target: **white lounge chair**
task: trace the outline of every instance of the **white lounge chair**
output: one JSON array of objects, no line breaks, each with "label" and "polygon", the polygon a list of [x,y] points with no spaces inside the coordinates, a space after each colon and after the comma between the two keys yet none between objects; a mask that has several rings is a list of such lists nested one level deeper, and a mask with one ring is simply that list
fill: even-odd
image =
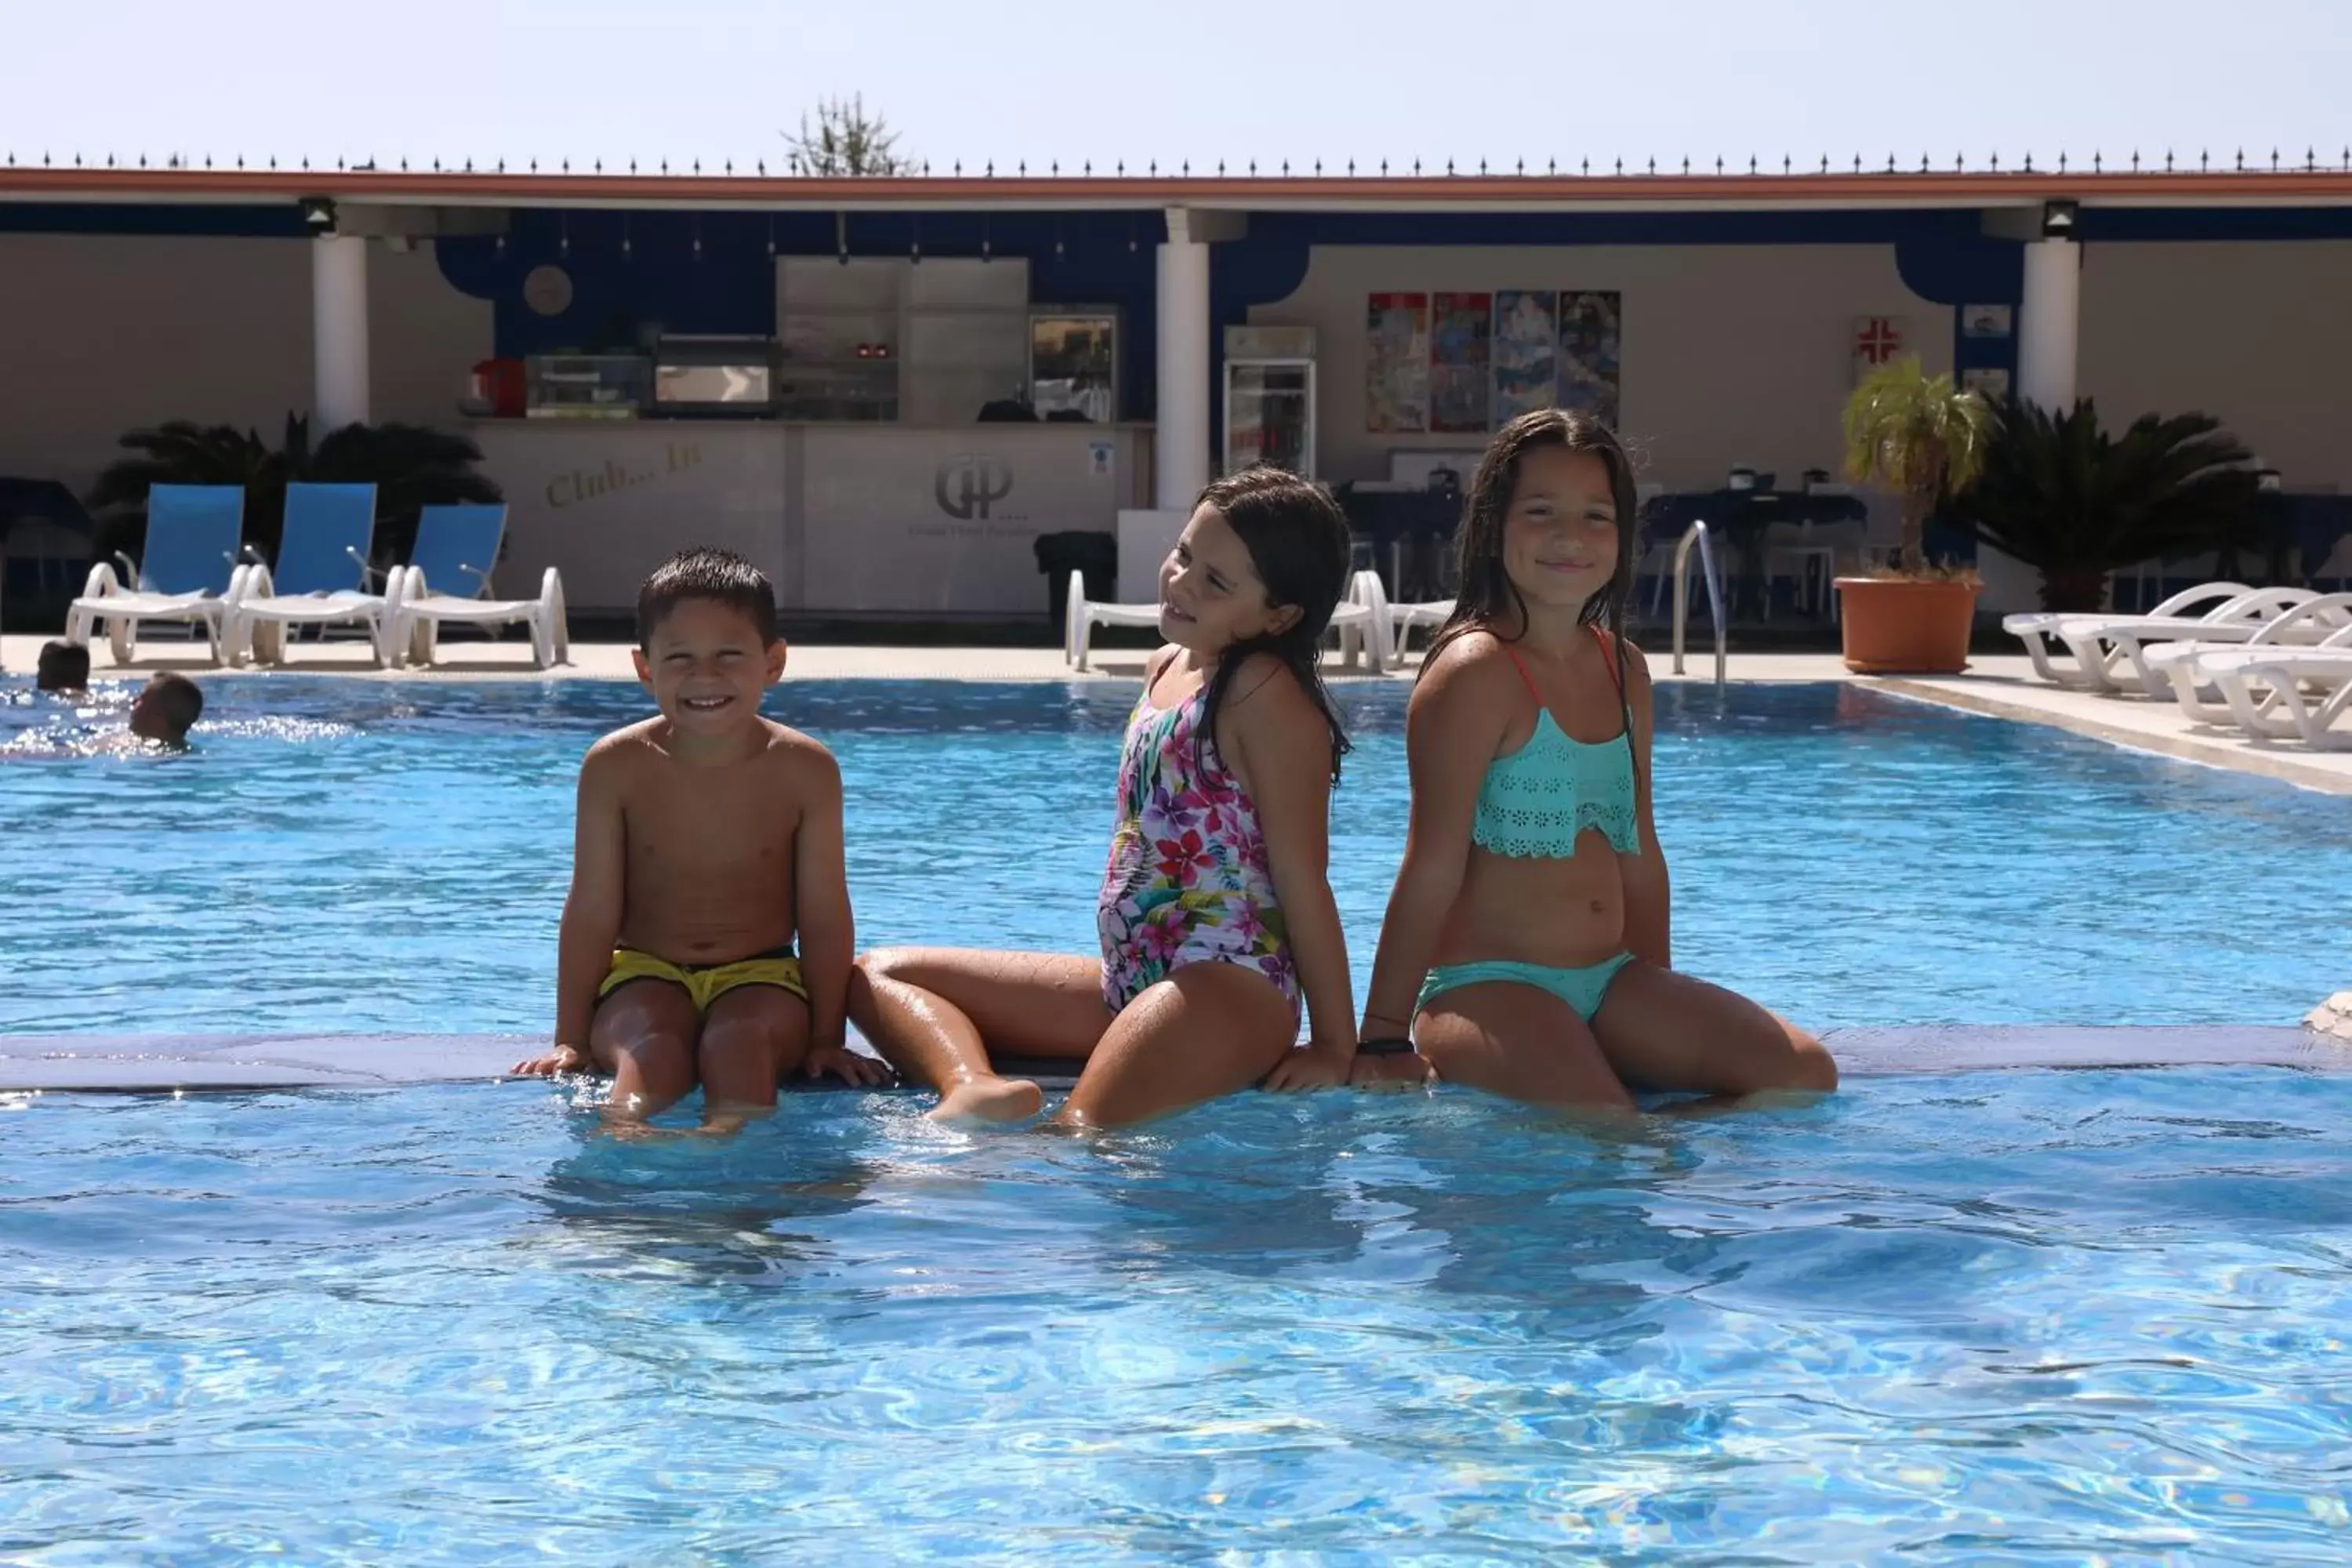
[{"label": "white lounge chair", "polygon": [[1448,619],[1455,607],[1455,600],[1396,603],[1387,599],[1385,586],[1375,571],[1358,571],[1350,584],[1350,598],[1362,605],[1385,626],[1391,664],[1401,662],[1406,653],[1412,631],[1417,627],[1437,628]]},{"label": "white lounge chair", "polygon": [[2287,649],[2272,645],[2256,662],[2211,671],[2240,726],[2254,736],[2272,739],[2296,738],[2314,749],[2352,749],[2352,729],[2338,731],[2334,726],[2352,707],[2352,636],[2313,648]]},{"label": "white lounge chair", "polygon": [[2108,623],[2086,633],[2073,620],[2062,621],[2054,631],[2084,668],[2099,667],[2105,685],[2116,691],[2137,689],[2160,699],[2168,694],[2168,679],[2147,663],[2151,647],[2183,640],[2230,644],[2248,642],[2273,621],[2312,601],[2317,595],[2300,587],[2277,586],[2254,590],[2229,602],[2212,619],[2184,637],[2180,629],[2159,623],[2132,619]]},{"label": "white lounge chair", "polygon": [[[2073,656],[2055,637],[2055,628],[2063,621],[2095,618],[2082,613],[2063,611],[2011,614],[2003,617],[2002,629],[2024,641],[2036,675],[2059,686],[2096,689],[2106,683],[2077,665],[2066,669],[2053,661],[2057,658]],[[2142,615],[2107,616],[2111,619],[2174,620],[2201,624],[2210,620],[2232,602],[2255,590],[2247,584],[2214,581],[2172,595]]]},{"label": "white lounge chair", "polygon": [[2309,651],[2332,655],[2352,647],[2352,592],[2317,596],[2262,626],[2245,643],[2175,642],[2149,649],[2146,656],[2151,669],[2167,680],[2172,695],[2190,722],[2222,727],[2235,726],[2277,737],[2295,732],[2291,717],[2267,725],[2279,704],[2266,703],[2262,697],[2263,681],[2248,673],[2275,668]]},{"label": "white lounge chair", "polygon": [[287,486],[283,531],[275,572],[261,565],[249,568],[244,591],[229,616],[226,637],[229,663],[240,663],[248,656],[260,664],[284,663],[289,626],[357,624],[364,627],[378,668],[394,663],[391,614],[404,583],[403,574],[389,574],[386,595],[365,591],[375,573],[370,563],[377,489],[373,484],[291,484]]},{"label": "white lounge chair", "polygon": [[[403,580],[386,595],[396,599],[391,638],[394,650],[414,664],[429,667],[436,658],[438,627],[446,621],[484,627],[524,623],[530,636],[536,668],[570,661],[565,605],[558,569],[545,570],[538,598],[503,601],[488,597],[508,512],[501,505],[429,506],[422,509],[416,542],[409,564],[394,570]],[[435,584],[472,587],[465,594],[436,591]]]},{"label": "white lounge chair", "polygon": [[[2110,614],[2016,616],[2004,618],[2004,628],[2026,641],[2038,672],[2056,683],[2078,689],[2126,691],[2136,687],[2159,698],[2166,693],[2166,679],[2149,668],[2145,657],[2148,645],[2179,641],[2244,642],[2269,620],[2316,596],[2309,590],[2293,587],[2248,588],[2242,584],[2216,583],[2203,585],[2157,606],[2167,613],[2134,616]],[[2072,668],[2057,665],[2046,655],[2047,641],[2063,644],[2072,660]],[[2194,616],[2182,613],[2202,603],[2210,606]]]},{"label": "white lounge chair", "polygon": [[107,562],[92,566],[82,595],[69,605],[65,632],[67,641],[86,646],[95,627],[105,629],[115,664],[127,665],[135,656],[138,627],[143,622],[180,623],[203,629],[215,664],[224,661],[229,609],[243,592],[248,567],[239,560],[244,492],[242,486],[191,486],[157,484],[149,492],[145,541],[138,566],[121,557],[121,572]]},{"label": "white lounge chair", "polygon": [[[1066,601],[1065,634],[1066,660],[1075,670],[1087,670],[1092,631],[1098,626],[1157,626],[1160,614],[1158,604],[1122,605],[1087,601],[1082,595],[1083,577],[1073,573]],[[1387,619],[1377,616],[1357,597],[1356,584],[1350,584],[1350,597],[1340,602],[1332,614],[1330,631],[1339,637],[1343,662],[1352,665],[1365,656],[1373,673],[1387,669],[1391,662]],[[1377,586],[1377,574],[1360,571],[1356,582],[1370,576]]]}]

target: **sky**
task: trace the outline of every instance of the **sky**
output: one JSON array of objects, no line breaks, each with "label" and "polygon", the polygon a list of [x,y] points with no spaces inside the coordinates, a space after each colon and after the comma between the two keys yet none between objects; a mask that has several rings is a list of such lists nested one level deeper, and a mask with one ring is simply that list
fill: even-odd
[{"label": "sky", "polygon": [[1614,164],[1812,163],[1968,162],[2143,157],[2288,153],[2340,164],[2351,137],[2352,0],[1973,0],[1951,6],[1901,0],[1623,0],[1599,5],[1374,0],[1105,0],[1091,6],[1006,0],[0,0],[0,157],[163,157],[528,163],[779,161],[785,132],[821,98],[858,94],[933,165],[1393,165]]}]

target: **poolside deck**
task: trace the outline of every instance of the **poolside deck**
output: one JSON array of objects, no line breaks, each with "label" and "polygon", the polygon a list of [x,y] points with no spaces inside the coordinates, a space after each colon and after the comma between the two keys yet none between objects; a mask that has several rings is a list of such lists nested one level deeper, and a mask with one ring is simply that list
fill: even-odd
[{"label": "poolside deck", "polygon": [[[2051,727],[2168,757],[2280,780],[2322,792],[2352,795],[2352,751],[2315,752],[2300,744],[2252,741],[2237,731],[2192,727],[2174,704],[2135,696],[2099,695],[2061,689],[2032,679],[2030,661],[2022,654],[1981,656],[1958,677],[1887,679],[1853,676],[1833,654],[1733,654],[1728,662],[1729,679],[1743,682],[1852,682],[1947,707]],[[1058,647],[794,646],[786,679],[961,679],[991,682],[1139,679],[1145,655],[1138,649],[1097,649],[1087,675],[1069,670]],[[544,673],[530,669],[526,644],[447,644],[448,661],[433,671],[376,671],[354,643],[299,647],[289,673],[341,675],[362,679],[634,679],[627,645],[576,643],[572,665]],[[100,645],[93,677],[102,680],[165,668],[208,675],[197,650],[184,643],[153,642],[129,670],[116,671]],[[43,637],[0,637],[0,668],[16,674],[32,669]],[[1684,677],[1673,677],[1664,653],[1655,653],[1652,666],[1661,679],[1711,680],[1712,656],[1692,655]],[[1344,671],[1346,679],[1402,680],[1410,668],[1381,677]]]}]

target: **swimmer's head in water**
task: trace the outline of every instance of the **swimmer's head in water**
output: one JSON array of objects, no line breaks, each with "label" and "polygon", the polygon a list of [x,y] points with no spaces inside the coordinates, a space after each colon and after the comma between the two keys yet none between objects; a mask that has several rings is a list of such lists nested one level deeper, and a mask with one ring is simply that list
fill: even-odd
[{"label": "swimmer's head in water", "polygon": [[186,677],[175,673],[164,672],[154,674],[134,700],[129,713],[130,731],[142,738],[174,745],[184,743],[188,732],[203,713],[204,700],[200,688]]},{"label": "swimmer's head in water", "polygon": [[637,673],[667,720],[681,733],[731,734],[740,726],[756,724],[763,689],[781,677],[785,657],[769,580],[745,560],[724,551],[694,550],[675,556],[654,573],[641,591],[638,603],[639,647],[633,655]]},{"label": "swimmer's head in water", "polygon": [[90,665],[89,652],[86,646],[54,640],[44,645],[38,653],[37,668],[37,688],[45,691],[80,690],[87,687]]}]

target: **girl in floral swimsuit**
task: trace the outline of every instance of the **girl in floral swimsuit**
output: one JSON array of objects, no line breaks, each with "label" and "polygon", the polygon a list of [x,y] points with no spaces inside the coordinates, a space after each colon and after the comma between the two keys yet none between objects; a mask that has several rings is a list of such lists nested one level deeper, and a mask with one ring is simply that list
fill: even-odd
[{"label": "girl in floral swimsuit", "polygon": [[[1037,1085],[997,1074],[992,1055],[1068,1059],[1086,1063],[1060,1118],[1070,1124],[1122,1124],[1165,1113],[1262,1081],[1273,1089],[1307,1089],[1346,1082],[1353,1063],[1356,1030],[1344,941],[1327,877],[1329,797],[1347,742],[1316,668],[1318,648],[1345,584],[1349,552],[1347,525],[1327,493],[1289,473],[1260,468],[1211,484],[1160,573],[1160,628],[1169,644],[1151,658],[1122,743],[1117,820],[1097,906],[1099,957],[888,948],[862,957],[851,984],[851,1017],[895,1067],[941,1092],[935,1117],[1021,1120],[1043,1107]],[[1312,1027],[1308,1044],[1297,1045],[1302,1001]]]}]

